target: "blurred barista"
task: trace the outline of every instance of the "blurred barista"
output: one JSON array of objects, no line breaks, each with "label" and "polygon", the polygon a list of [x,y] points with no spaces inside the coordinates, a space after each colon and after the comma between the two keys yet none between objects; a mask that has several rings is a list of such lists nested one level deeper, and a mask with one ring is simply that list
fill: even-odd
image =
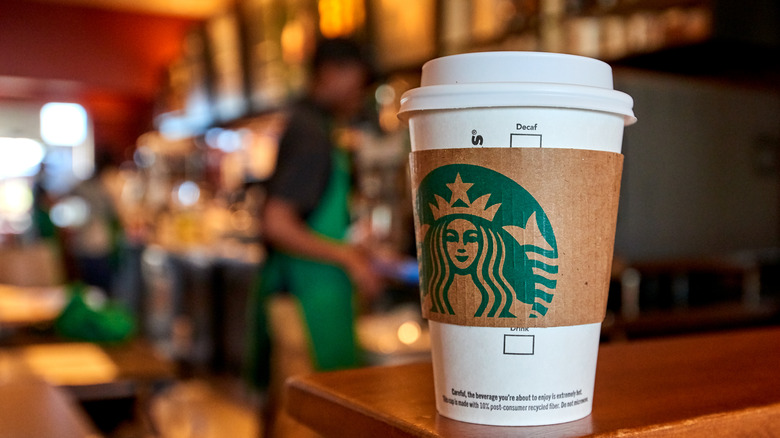
[{"label": "blurred barista", "polygon": [[263,362],[263,356],[269,354],[263,338],[265,306],[271,293],[287,292],[297,301],[305,327],[303,332],[309,348],[311,364],[315,370],[329,370],[353,367],[361,365],[355,333],[354,291],[367,300],[377,296],[381,290],[381,280],[371,267],[371,258],[360,248],[345,241],[350,222],[349,197],[352,187],[349,152],[337,137],[337,133],[360,113],[364,106],[367,88],[370,83],[371,68],[359,46],[347,39],[323,40],[316,49],[312,62],[312,76],[307,96],[292,107],[286,128],[280,140],[276,169],[267,186],[267,200],[261,215],[265,238],[270,252],[262,271],[254,307],[253,330],[254,377],[257,383],[267,383],[268,364]]},{"label": "blurred barista", "polygon": [[119,265],[119,247],[123,233],[118,213],[113,199],[108,189],[108,180],[114,176],[117,170],[108,152],[98,151],[95,163],[95,171],[93,175],[79,184],[69,194],[86,208],[87,214],[83,221],[71,225],[67,233],[68,248],[75,265],[75,279],[89,285],[98,287],[110,297],[114,296],[115,278]]}]

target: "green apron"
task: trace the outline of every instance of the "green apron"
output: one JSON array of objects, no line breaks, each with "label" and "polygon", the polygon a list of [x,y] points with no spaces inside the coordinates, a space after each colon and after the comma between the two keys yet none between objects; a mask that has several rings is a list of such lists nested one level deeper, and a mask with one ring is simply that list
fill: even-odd
[{"label": "green apron", "polygon": [[[355,306],[353,300],[353,286],[347,274],[338,266],[297,257],[274,250],[270,255],[262,270],[251,321],[256,326],[252,328],[253,338],[250,347],[250,379],[261,386],[268,381],[267,358],[262,357],[270,353],[266,322],[265,305],[272,293],[288,292],[299,301],[308,330],[313,364],[317,370],[332,370],[358,366],[360,362],[354,327]],[[306,220],[307,225],[316,233],[327,239],[344,241],[350,220],[348,205],[351,182],[349,159],[347,151],[335,147],[332,156],[332,169],[329,182],[317,207]]]}]

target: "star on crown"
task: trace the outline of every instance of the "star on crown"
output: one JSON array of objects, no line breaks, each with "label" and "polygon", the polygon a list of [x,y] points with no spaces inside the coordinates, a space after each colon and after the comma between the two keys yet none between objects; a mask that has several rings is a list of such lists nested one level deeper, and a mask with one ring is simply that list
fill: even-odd
[{"label": "star on crown", "polygon": [[429,204],[435,221],[447,215],[458,214],[464,214],[476,216],[492,221],[501,204],[495,204],[489,207],[486,207],[490,194],[484,195],[471,202],[466,192],[473,186],[473,183],[464,183],[458,173],[454,182],[445,185],[453,192],[449,203],[439,195],[435,195],[437,205]]}]

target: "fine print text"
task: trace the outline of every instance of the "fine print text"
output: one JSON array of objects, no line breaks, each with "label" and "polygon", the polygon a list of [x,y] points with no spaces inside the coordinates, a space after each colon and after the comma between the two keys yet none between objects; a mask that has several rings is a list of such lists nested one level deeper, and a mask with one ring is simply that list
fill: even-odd
[{"label": "fine print text", "polygon": [[442,395],[444,403],[465,408],[493,411],[521,411],[534,412],[570,408],[588,402],[588,397],[583,395],[582,389],[578,389],[567,392],[559,392],[539,394],[488,394],[460,389],[451,388],[451,396]]}]

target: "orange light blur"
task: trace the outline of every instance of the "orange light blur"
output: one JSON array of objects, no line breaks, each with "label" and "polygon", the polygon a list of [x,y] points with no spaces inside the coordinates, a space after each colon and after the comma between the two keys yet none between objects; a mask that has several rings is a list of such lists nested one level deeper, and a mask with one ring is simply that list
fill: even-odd
[{"label": "orange light blur", "polygon": [[319,0],[318,7],[320,17],[319,22],[320,31],[322,35],[328,38],[347,36],[355,32],[355,30],[363,24],[365,16],[365,10],[362,2],[354,0]]}]

